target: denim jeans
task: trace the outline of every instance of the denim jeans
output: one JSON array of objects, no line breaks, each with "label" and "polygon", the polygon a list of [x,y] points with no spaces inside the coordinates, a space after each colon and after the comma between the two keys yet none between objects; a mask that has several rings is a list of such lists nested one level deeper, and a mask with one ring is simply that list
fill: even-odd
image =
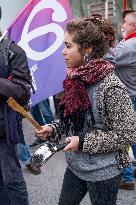
[{"label": "denim jeans", "polygon": [[20,164],[18,158],[16,151],[16,145],[8,145],[5,143],[0,143],[0,205],[28,205],[28,195],[27,191],[26,184],[23,177]]},{"label": "denim jeans", "polygon": [[[128,166],[128,167],[123,170],[123,180],[127,182],[132,182],[134,179],[133,172],[133,168],[135,168],[131,165]],[[131,99],[133,104],[134,109],[136,112],[136,97],[132,97]],[[136,159],[136,145],[135,143],[132,147],[133,154],[135,159]]]},{"label": "denim jeans", "polygon": [[23,144],[19,143],[18,145],[17,143],[17,151],[19,159],[24,165],[26,165],[30,164],[31,160],[31,155],[29,151],[29,148],[27,144]]},{"label": "denim jeans", "polygon": [[54,118],[50,108],[49,101],[48,99],[45,100],[37,104],[31,108],[31,113],[36,121],[41,125],[41,126],[49,123],[54,120]]}]

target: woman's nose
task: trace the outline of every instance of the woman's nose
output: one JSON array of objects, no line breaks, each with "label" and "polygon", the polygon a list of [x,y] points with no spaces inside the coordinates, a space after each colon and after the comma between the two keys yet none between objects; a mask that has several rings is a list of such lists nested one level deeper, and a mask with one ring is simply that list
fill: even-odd
[{"label": "woman's nose", "polygon": [[66,55],[66,50],[67,49],[63,48],[62,53],[64,55]]}]

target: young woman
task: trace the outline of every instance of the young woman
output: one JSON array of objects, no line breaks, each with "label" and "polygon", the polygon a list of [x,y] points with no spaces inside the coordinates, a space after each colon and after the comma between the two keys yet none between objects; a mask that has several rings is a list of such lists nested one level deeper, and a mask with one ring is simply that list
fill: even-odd
[{"label": "young woman", "polygon": [[59,205],[78,205],[84,197],[88,191],[92,205],[115,205],[116,203],[119,182],[121,178],[121,168],[127,166],[130,161],[127,150],[127,145],[133,143],[135,140],[135,126],[134,113],[131,102],[124,86],[114,74],[114,67],[110,62],[103,59],[103,56],[108,52],[109,46],[109,40],[113,41],[115,37],[112,32],[114,28],[108,29],[111,24],[108,20],[102,21],[99,15],[94,15],[89,18],[81,18],[73,20],[67,24],[67,26],[64,40],[65,46],[63,53],[67,66],[67,76],[64,82],[64,94],[60,103],[60,123],[54,123],[43,126],[42,131],[36,131],[39,137],[52,139],[52,140],[56,141],[60,139],[61,133],[65,133],[69,142],[67,146],[64,150],[66,153],[66,158],[68,165],[64,177],[63,184],[59,201]]}]

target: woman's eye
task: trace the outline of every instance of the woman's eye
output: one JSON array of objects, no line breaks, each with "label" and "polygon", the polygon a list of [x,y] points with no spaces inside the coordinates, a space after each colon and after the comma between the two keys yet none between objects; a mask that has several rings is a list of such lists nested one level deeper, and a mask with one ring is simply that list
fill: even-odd
[{"label": "woman's eye", "polygon": [[66,48],[69,48],[67,49],[71,48],[71,45],[66,45]]}]

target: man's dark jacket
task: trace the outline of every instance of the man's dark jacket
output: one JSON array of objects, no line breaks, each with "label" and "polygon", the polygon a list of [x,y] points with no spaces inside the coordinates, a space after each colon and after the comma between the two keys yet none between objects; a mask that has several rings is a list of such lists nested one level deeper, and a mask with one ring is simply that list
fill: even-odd
[{"label": "man's dark jacket", "polygon": [[13,97],[18,103],[22,105],[26,105],[27,104],[30,97],[31,80],[30,71],[28,67],[27,58],[25,53],[19,46],[14,43],[11,43],[9,49],[9,63],[8,76],[5,76],[5,68],[0,61],[0,142],[15,143],[23,143],[24,141],[22,129],[21,115],[11,109],[7,104],[7,100],[9,97]]}]

